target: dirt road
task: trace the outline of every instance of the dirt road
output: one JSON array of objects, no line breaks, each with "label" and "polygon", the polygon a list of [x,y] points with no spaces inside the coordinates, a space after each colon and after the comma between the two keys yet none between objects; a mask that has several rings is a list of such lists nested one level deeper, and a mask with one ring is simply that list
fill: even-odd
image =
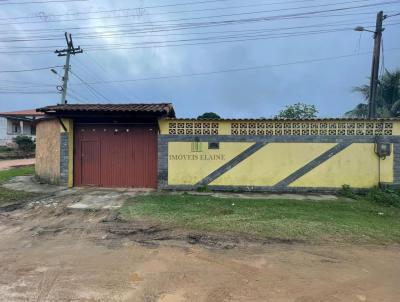
[{"label": "dirt road", "polygon": [[116,231],[120,222],[106,211],[67,210],[61,199],[57,202],[0,213],[0,301],[150,301],[165,302],[198,301],[217,302],[221,301],[328,302],[376,301],[397,302],[400,298],[400,247],[352,246],[313,246],[301,244],[273,244],[251,243],[228,246],[191,244],[186,240],[179,240],[179,236],[168,236],[165,229],[161,236],[153,236],[158,231],[153,228],[122,228],[126,233]]},{"label": "dirt road", "polygon": [[0,160],[0,170],[4,170],[9,169],[13,167],[24,166],[30,165],[34,165],[35,163],[35,158],[27,158],[29,159],[24,159],[6,160]]}]

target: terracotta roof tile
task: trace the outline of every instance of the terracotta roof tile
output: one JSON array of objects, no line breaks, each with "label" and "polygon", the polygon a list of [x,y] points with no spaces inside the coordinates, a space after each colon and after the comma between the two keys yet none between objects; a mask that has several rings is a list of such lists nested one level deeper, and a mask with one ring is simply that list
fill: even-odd
[{"label": "terracotta roof tile", "polygon": [[79,111],[80,112],[126,112],[147,113],[151,113],[164,114],[169,117],[175,117],[174,109],[171,103],[155,103],[151,104],[141,103],[134,103],[130,104],[62,104],[51,106],[47,106],[42,108],[38,108],[37,111],[47,113],[75,112]]},{"label": "terracotta roof tile", "polygon": [[30,109],[28,110],[13,111],[9,112],[0,112],[0,115],[13,116],[41,116],[45,114],[42,112],[38,112],[34,109]]}]

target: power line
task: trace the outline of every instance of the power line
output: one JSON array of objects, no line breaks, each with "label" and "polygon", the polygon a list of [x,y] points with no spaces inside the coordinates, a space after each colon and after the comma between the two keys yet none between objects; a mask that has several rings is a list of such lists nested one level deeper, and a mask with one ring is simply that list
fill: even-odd
[{"label": "power line", "polygon": [[[155,22],[149,22],[145,24],[142,21],[140,24],[145,25],[145,26],[141,28],[135,26],[139,24],[138,23],[126,23],[118,24],[102,25],[98,25],[95,27],[96,31],[92,31],[92,33],[105,33],[103,32],[99,32],[99,29],[120,28],[128,28],[131,33],[133,28],[136,32],[139,30],[143,31],[152,32],[169,31],[171,28],[180,30],[183,29],[187,29],[189,25],[195,26],[196,28],[200,27],[204,27],[207,23],[187,23],[179,23],[167,25],[161,25],[156,27]],[[292,19],[323,18],[335,17],[352,16],[367,15],[376,14],[376,10],[372,10],[374,11],[351,13],[330,14],[320,14],[313,16],[307,16],[293,17]],[[35,36],[35,38],[46,37],[58,37],[58,32],[64,30],[63,28],[50,28],[32,29],[27,28],[23,29],[24,33],[46,33],[57,32],[57,36]],[[77,32],[83,29],[93,29],[93,26],[87,26],[83,27],[81,26],[79,27],[69,27],[69,29]],[[5,34],[14,33],[15,31],[5,30],[7,31],[0,31],[1,34]],[[91,32],[83,32],[79,34],[87,34]],[[34,41],[34,38],[29,40],[23,40],[26,41]],[[271,21],[278,20],[280,19],[273,19],[267,21]],[[278,17],[283,15],[276,15],[272,17]],[[285,17],[285,20],[292,20],[290,19]],[[166,20],[165,22],[169,22],[172,20]],[[241,19],[237,19],[237,21],[241,21]],[[216,23],[213,20],[212,24]]]},{"label": "power line", "polygon": [[[95,38],[94,34],[101,37],[101,35],[108,34],[111,36],[117,36],[112,33],[122,33],[126,36],[136,36],[137,33],[149,33],[166,32],[180,30],[186,30],[194,28],[201,28],[217,26],[220,24],[213,25],[216,23],[208,24],[203,22],[203,23],[181,23],[165,26],[167,25],[154,26],[156,25],[141,27],[143,28],[137,27],[130,28],[134,25],[129,24],[98,26],[96,27],[95,31],[87,32],[78,32],[83,29],[89,29],[92,27],[81,27],[69,28],[77,31],[77,35],[84,39]],[[32,33],[37,32],[42,32],[35,36],[30,35],[31,39],[19,39],[15,42],[29,42],[37,41],[37,39],[48,40],[58,40],[59,34],[51,35],[49,32],[63,30],[61,28],[57,29],[53,28],[54,29],[24,29],[24,33],[28,32]],[[370,12],[344,13],[339,14],[329,14],[313,16],[313,18],[321,18],[338,17],[360,15],[375,15],[377,11],[372,11]],[[100,27],[105,29],[109,28],[115,30],[105,31],[99,31]],[[293,18],[293,20],[301,18],[310,18],[308,16],[299,17]],[[6,34],[8,33],[2,30],[1,34]],[[45,33],[49,31],[48,35],[40,35]],[[9,39],[18,39],[11,37],[5,37]],[[118,29],[119,26],[127,29]],[[55,48],[60,46],[51,46]],[[288,21],[292,19],[284,19]],[[7,41],[11,43],[15,41]],[[239,22],[242,19],[238,19]],[[268,21],[274,21],[273,19]]]},{"label": "power line", "polygon": [[[181,23],[169,24],[165,25],[164,23],[183,21],[187,21],[203,19],[216,18],[229,17],[252,14],[258,14],[262,12],[270,12],[268,11],[261,11],[232,14],[184,18],[169,20],[154,22],[137,22],[114,25],[104,25],[95,27],[97,33],[99,29],[109,28],[132,27],[137,25],[149,27],[150,30],[154,30],[158,26],[163,28],[168,27],[183,27],[188,28],[208,26],[234,25],[247,23],[251,23],[265,21],[283,20],[301,18],[310,18],[322,13],[337,12],[362,8],[387,5],[390,4],[398,3],[398,0],[393,0],[380,3],[376,3],[354,6],[311,11],[288,14],[268,16],[264,16],[252,18],[238,19],[231,19],[216,21]],[[16,38],[9,40],[4,39],[0,41],[2,42],[33,41],[38,39],[41,40],[56,40],[54,39],[36,37],[29,39],[16,39]],[[94,29],[94,26],[78,27],[68,28],[71,30]],[[60,28],[53,28],[47,30],[56,31],[65,30]],[[78,32],[75,36],[79,36]],[[9,39],[11,37],[5,37]]]},{"label": "power line", "polygon": [[[167,32],[179,30],[185,30],[195,28],[211,27],[214,25],[204,24],[198,24],[198,26],[188,25],[183,24],[175,27],[172,26],[168,27],[164,26],[159,28],[154,28],[149,29],[145,28],[137,28],[132,31],[132,29],[124,29],[108,31],[98,31],[82,33],[78,33],[74,36],[77,36],[81,39],[95,39],[103,37],[109,37],[107,38],[116,37],[146,37],[157,36],[153,33]],[[2,40],[2,42],[12,43],[15,42],[26,42],[42,40],[58,40],[58,34],[56,35],[40,35],[34,36],[30,39],[22,39],[14,38],[10,40]],[[316,24],[304,26],[298,26],[279,28],[262,29],[252,30],[255,31],[260,31],[264,30],[269,31],[276,31],[288,29],[294,29],[311,27],[318,26],[318,27],[323,26],[346,25],[338,22],[332,23]],[[169,35],[181,35],[200,34],[204,33],[192,33],[174,33]],[[230,32],[229,30],[228,31],[210,32],[208,33],[221,33]],[[145,34],[147,33],[151,35],[139,35],[141,34]],[[241,32],[233,30],[231,32]],[[165,36],[166,34],[162,35],[157,35],[160,36]],[[256,23],[260,20],[255,20]],[[10,36],[5,38],[10,39]],[[355,24],[353,20],[352,24]],[[57,45],[52,47],[58,47]],[[245,30],[248,31],[253,31],[251,30]],[[21,46],[22,48],[25,46]]]},{"label": "power line", "polygon": [[[254,33],[259,33],[271,31],[276,32],[289,29],[301,28],[318,27],[317,28],[334,26],[335,23],[324,23],[322,24],[316,24],[304,26],[293,27],[279,28],[275,28],[255,30],[233,31],[200,32],[188,33],[186,35],[195,34],[220,33],[238,32],[238,33],[242,32],[243,35],[232,36],[226,37],[224,36],[210,37],[191,39],[185,39],[185,41],[189,40],[191,41],[216,39],[221,38],[222,40],[228,38],[239,38],[249,36],[243,34]],[[106,46],[111,46],[144,45],[148,45],[153,44],[152,48],[153,47],[180,46],[178,45],[154,45],[155,44],[166,43],[170,43],[183,42],[179,40],[163,41],[154,41],[138,43],[113,43]],[[41,50],[35,50],[37,49],[51,47],[49,46],[45,46],[35,47],[29,48],[28,46],[22,47],[15,46],[15,49],[21,48],[22,50],[18,52],[14,51],[4,51],[0,53],[15,54],[22,54],[27,52],[32,53],[46,53],[49,51]],[[336,28],[338,29],[327,30],[329,29],[324,30],[304,32],[296,32],[282,33],[282,37],[285,37],[297,35],[305,35],[318,33],[331,32],[344,30],[348,30],[351,28]],[[87,44],[88,48],[92,47],[100,46],[104,45]],[[270,36],[263,35],[255,36],[264,39]],[[354,23],[336,23],[338,25],[342,24],[347,25],[356,24]],[[102,35],[101,37],[107,37],[116,36],[118,35]],[[86,37],[81,37],[81,39],[90,38],[94,38],[94,36],[90,36]],[[399,23],[392,23],[387,26],[397,25]],[[96,50],[103,49],[105,47],[97,47]],[[123,36],[130,36],[123,33],[120,34]],[[170,35],[185,35],[176,33]],[[145,37],[142,35],[138,35],[135,37]],[[278,34],[271,35],[275,38]],[[147,47],[139,47],[142,48],[149,48]],[[132,49],[130,48],[122,48],[125,49]],[[157,36],[163,36],[161,35],[154,35]],[[369,25],[364,27],[370,27]],[[185,44],[179,44],[182,45],[187,45]],[[137,47],[131,47],[134,48],[139,48]]]},{"label": "power line", "polygon": [[[363,21],[356,19],[357,23],[354,22],[350,23],[322,23],[303,26],[289,27],[273,28],[269,28],[253,30],[238,30],[216,31],[195,32],[181,33],[169,33],[162,35],[139,35],[135,34],[134,37],[162,37],[172,35],[170,36],[189,35],[197,35],[225,33],[241,33],[245,34],[258,33],[268,32],[272,31],[276,33],[283,30],[296,29],[318,27],[318,28],[335,26],[336,25],[353,25],[358,24]],[[48,53],[44,50],[36,50],[42,48],[58,47],[56,46],[14,46],[13,49],[22,49],[31,53]],[[111,43],[106,46],[127,46],[136,44],[138,43]],[[144,44],[150,44],[172,42],[170,41],[153,41],[149,42],[145,42]],[[26,52],[20,51],[17,53],[14,51],[5,51],[1,53],[14,54],[21,54]],[[95,47],[100,45],[94,44],[85,44],[85,46],[90,47]],[[103,35],[99,37],[114,37],[118,35]],[[128,36],[132,36],[121,32],[121,36],[127,37]],[[87,37],[81,37],[81,39],[90,38],[94,38],[94,36]],[[389,26],[399,24],[397,23],[390,23]],[[9,47],[2,47],[6,49],[9,49]],[[210,40],[210,37],[205,38]],[[237,36],[241,38],[241,35]],[[283,33],[286,35],[288,33]],[[35,51],[30,51],[33,49]],[[291,35],[294,33],[290,33]]]},{"label": "power line", "polygon": [[[341,28],[321,30],[317,30],[298,32],[289,32],[277,34],[259,34],[239,35],[223,36],[209,37],[190,39],[186,39],[163,41],[154,41],[131,43],[116,43],[105,46],[99,45],[91,45],[94,47],[85,47],[87,51],[100,51],[121,50],[136,49],[159,48],[172,47],[187,46],[210,45],[253,41],[277,39],[285,38],[300,37],[314,35],[333,33],[345,31],[352,31],[353,27],[347,27],[345,28]],[[48,53],[48,51],[42,50],[33,50],[31,51],[0,51],[0,54],[8,54],[19,55],[28,53],[35,54],[43,54]],[[398,25],[399,23],[393,23],[391,24],[387,24],[386,26]],[[201,41],[199,42],[187,43],[192,41]],[[367,28],[371,26],[366,26]]]},{"label": "power line", "polygon": [[[169,41],[159,41],[124,44],[115,44],[111,47],[103,46],[100,45],[86,48],[86,51],[91,52],[101,51],[122,50],[140,49],[173,47],[192,46],[206,45],[209,46],[231,43],[247,42],[252,41],[269,40],[276,39],[302,37],[314,35],[328,34],[333,33],[353,30],[353,28],[342,28],[340,29],[325,30],[301,32],[293,32],[276,35],[256,35],[224,37],[208,37],[201,39],[185,39],[190,41],[203,40],[202,42],[183,43],[183,40]],[[0,51],[0,54],[17,55],[23,55],[27,54],[36,55],[42,55],[50,52],[41,50],[34,50],[32,51]],[[399,25],[400,23],[394,23],[390,24],[386,24],[386,27],[390,26]],[[171,44],[164,44],[169,43]]]},{"label": "power line", "polygon": [[[120,80],[108,81],[104,81],[88,83],[86,84],[91,85],[106,84],[115,83],[134,82],[139,81],[158,80],[165,79],[178,78],[200,76],[218,74],[223,73],[238,72],[254,70],[260,69],[264,69],[294,65],[311,63],[328,61],[346,58],[355,57],[363,55],[367,55],[371,54],[370,50],[369,52],[363,52],[356,54],[350,54],[338,56],[327,57],[316,59],[302,60],[285,63],[264,65],[253,66],[240,68],[235,68],[213,71],[205,72],[191,73],[172,75],[168,75],[155,77],[141,78]],[[389,51],[399,50],[400,48],[393,48],[389,49],[386,49],[386,52]]]},{"label": "power line", "polygon": [[70,2],[85,2],[89,0],[49,0],[47,1],[33,1],[15,2],[0,2],[0,5],[13,5],[30,4],[46,4],[53,3]]},{"label": "power line", "polygon": [[[173,75],[166,75],[154,77],[141,78],[131,79],[117,80],[105,81],[91,82],[87,82],[75,74],[71,72],[73,74],[83,83],[81,84],[70,84],[74,86],[81,85],[89,86],[94,89],[91,85],[100,85],[116,83],[123,83],[141,81],[159,80],[176,78],[193,77],[227,73],[248,71],[262,69],[274,68],[302,64],[314,63],[334,60],[367,55],[371,54],[373,52],[362,52],[361,53],[327,57],[316,59],[294,61],[285,63],[264,65],[252,66],[240,68],[235,68],[227,69],[205,72],[192,73],[188,73]],[[400,48],[391,48],[389,49],[385,49],[385,52],[399,50]],[[29,82],[30,84],[41,85],[48,85],[46,84]]]},{"label": "power line", "polygon": [[[125,37],[134,37],[138,38],[145,37],[154,37],[177,36],[183,36],[213,34],[241,33],[272,32],[276,32],[284,30],[299,29],[305,28],[324,27],[328,27],[340,25],[352,25],[359,24],[365,21],[370,21],[370,19],[352,19],[350,20],[344,20],[340,22],[318,23],[309,25],[297,26],[286,27],[272,28],[248,29],[242,30],[233,30],[213,31],[191,32],[176,32],[160,34],[151,34],[157,31],[136,32],[132,35],[128,35],[123,32],[120,33]],[[13,46],[13,49],[39,49],[58,48],[62,46],[57,45],[48,45],[46,46]],[[120,45],[124,43],[107,43],[107,45]],[[85,46],[98,46],[98,44],[85,44]],[[0,49],[9,49],[9,47],[0,47]],[[100,37],[111,37],[111,35],[107,36],[103,35]],[[104,34],[107,32],[100,32],[100,34]],[[142,33],[151,33],[149,34],[144,34]],[[374,12],[370,14],[376,14]],[[350,23],[347,21],[351,21]],[[112,33],[117,31],[113,31]]]},{"label": "power line", "polygon": [[[101,82],[103,79],[101,75],[94,72],[90,72],[90,70],[94,70],[91,67],[87,66],[84,62],[79,60],[80,64],[79,66],[82,67],[82,71],[83,69],[86,73],[87,74],[93,77],[93,75],[96,75],[96,78],[100,79]],[[117,94],[123,98],[121,99],[123,99],[127,100],[128,98],[123,91],[114,87]],[[92,56],[87,56],[90,57],[93,62],[95,62],[96,66],[100,67],[107,75],[108,71],[104,70],[106,69],[99,64]]]},{"label": "power line", "polygon": [[[214,40],[214,42],[224,42],[229,39],[254,38],[254,39],[233,40],[236,41],[243,41],[276,38],[280,38],[294,36],[299,36],[310,35],[318,33],[323,33],[352,30],[352,28],[340,28],[338,29],[334,29],[318,30],[298,32],[292,32],[277,34],[253,34],[229,35],[211,36],[207,37],[195,38],[161,41],[148,41],[132,43],[114,43],[106,46],[100,45],[93,45],[85,46],[85,50],[100,50],[125,49],[142,48],[163,47],[170,46],[166,43],[190,42],[195,41],[207,41]],[[42,50],[22,50],[20,51],[6,51],[0,52],[1,53],[13,54],[17,53],[21,54],[30,53],[47,53],[50,51]],[[190,44],[179,44],[180,45],[197,45],[208,44],[206,43],[194,43]],[[174,44],[171,46],[177,46],[178,44]]]},{"label": "power line", "polygon": [[[254,30],[243,30],[221,31],[200,32],[188,33],[186,35],[194,34],[223,33],[241,33],[246,34],[251,33],[276,32],[284,30],[292,29],[296,29],[318,27],[318,28],[325,27],[329,27],[337,25],[350,25],[359,24],[359,20],[356,24],[355,22],[349,23],[324,23],[301,26],[290,27],[262,29]],[[147,42],[127,44],[128,43],[116,43],[108,44],[108,46],[123,46],[140,44],[144,44],[169,43],[182,42],[182,40],[175,40],[171,41],[161,41]],[[21,47],[15,46],[14,49],[38,49],[43,48],[54,47],[50,46],[28,47],[29,46]],[[186,39],[183,41],[191,41],[213,39],[220,38],[218,37],[207,37],[205,38]],[[23,51],[5,51],[4,53],[12,54],[15,53],[26,53]],[[298,34],[297,32],[292,32],[288,33],[283,33],[284,37],[288,35]],[[48,51],[42,50],[33,51],[34,52],[39,53],[45,53]],[[331,31],[340,30],[347,30],[351,28],[338,28]],[[117,36],[117,35],[103,35],[99,37],[106,37]],[[182,33],[173,33],[169,35],[185,35]],[[92,46],[95,47],[99,45],[95,45],[85,44],[88,48]],[[95,38],[88,35],[88,37],[81,37],[81,39],[90,38]],[[136,37],[145,37],[147,36],[141,35],[136,35]],[[396,25],[398,23],[392,23],[387,26]],[[309,34],[313,34],[317,31],[310,31]],[[309,32],[301,32],[302,33],[298,33],[302,35]],[[246,36],[241,35],[240,35],[234,37],[244,37]],[[123,33],[120,33],[121,36],[127,36]],[[157,36],[168,36],[166,35],[154,35]],[[263,38],[266,36],[265,35],[259,36]],[[332,30],[323,30],[328,32]],[[221,36],[221,38],[225,38],[225,36]],[[321,29],[320,32],[324,32]],[[28,51],[31,53],[32,51]]]},{"label": "power line", "polygon": [[[341,28],[343,29],[324,30],[316,31],[287,33],[279,35],[254,35],[248,38],[244,38],[244,36],[234,37],[225,37],[217,39],[213,39],[207,38],[200,40],[206,40],[203,42],[187,43],[161,44],[167,42],[171,43],[174,41],[154,42],[147,42],[139,43],[135,46],[128,46],[136,44],[132,44],[122,45],[118,48],[117,44],[111,47],[101,46],[90,48],[91,47],[86,48],[86,52],[108,51],[115,50],[124,50],[139,49],[158,48],[175,47],[190,46],[194,46],[205,45],[209,46],[230,43],[234,43],[254,41],[278,39],[287,38],[301,37],[315,35],[334,33],[338,32],[347,31],[352,31],[354,28]],[[27,54],[36,55],[42,55],[50,52],[47,51],[39,50],[37,51],[16,51],[10,52],[6,51],[0,52],[0,54],[17,55],[23,55]],[[399,22],[394,24],[387,24],[386,27],[389,25],[396,25],[400,24]]]},{"label": "power line", "polygon": [[[78,15],[97,14],[110,13],[114,13],[130,11],[136,11],[148,9],[161,8],[171,7],[184,6],[200,5],[212,3],[226,2],[230,0],[209,0],[207,1],[195,1],[179,3],[163,5],[143,6],[131,8],[126,8],[107,10],[88,11],[60,14],[51,14],[45,15],[41,14],[36,16],[26,16],[6,18],[0,18],[0,20],[7,20],[28,19],[39,18],[54,17],[71,16]],[[294,1],[286,1],[282,2],[268,3],[268,5],[274,5],[292,3],[312,2],[315,0],[296,0]]]},{"label": "power line", "polygon": [[[127,17],[140,16],[143,11],[150,8],[159,8],[158,6],[146,7],[142,7],[126,8],[108,10],[88,11],[71,13],[59,14],[41,14],[34,16],[13,17],[9,18],[0,18],[0,20],[8,20],[31,19],[45,19],[53,17],[60,17],[82,15],[98,14],[113,13],[122,13],[133,11],[137,13],[136,15],[114,15],[113,18],[120,18]],[[297,3],[312,2],[315,0],[299,0],[295,1],[274,2],[246,5],[232,6],[228,6],[212,8],[207,8],[191,10],[166,12],[151,14],[146,13],[146,15],[155,15],[174,14],[194,12],[200,12],[212,10],[231,9],[243,8],[250,7],[269,6],[274,5],[283,5],[293,3]],[[58,20],[61,21],[71,21],[77,19],[67,19],[65,20]],[[216,2],[227,1],[225,0],[218,0],[214,1],[208,1],[211,2]],[[42,20],[45,22],[58,22],[51,20]],[[194,2],[191,3],[204,4],[202,1],[200,3]],[[21,24],[26,24],[24,23],[18,23]],[[369,1],[371,0],[364,0]]]},{"label": "power line", "polygon": [[92,87],[90,83],[88,83],[84,80],[78,75],[71,70],[70,71],[72,75],[73,75],[81,81],[94,95],[99,96],[106,100],[106,101],[113,102],[105,96],[94,88]]},{"label": "power line", "polygon": [[17,84],[26,85],[38,85],[50,87],[54,87],[54,84],[40,83],[32,82],[28,81],[12,80],[4,79],[0,79],[0,82],[4,82]]},{"label": "power line", "polygon": [[82,96],[78,93],[72,88],[70,86],[69,91],[70,89],[69,94],[71,96],[79,102],[86,103],[87,103],[89,102],[85,100],[83,96]]},{"label": "power line", "polygon": [[0,94],[13,94],[30,95],[37,94],[41,95],[48,94],[55,94],[55,92],[53,91],[0,91]]},{"label": "power line", "polygon": [[[197,17],[200,18],[214,18],[218,17],[239,15],[246,14],[252,14],[270,12],[268,13],[274,12],[295,10],[324,7],[340,5],[345,4],[357,3],[370,1],[372,0],[355,0],[349,1],[336,3],[324,4],[312,5],[296,7],[282,8],[270,10],[258,11],[246,13],[242,13],[232,14],[217,16],[213,16]],[[228,6],[213,8],[208,8],[193,10],[184,10],[178,11],[166,12],[147,14],[146,15],[150,16],[154,16],[170,14],[181,14],[198,12],[211,11],[224,10],[242,8],[252,7],[269,6],[274,3],[265,3],[263,4],[258,4],[235,6]],[[64,22],[94,20],[114,19],[119,18],[125,18],[138,17],[139,15],[136,11],[140,8],[136,8],[134,14],[127,14],[119,16],[112,16],[90,17],[69,19],[53,20],[46,20],[45,23]],[[34,24],[43,23],[43,21],[27,21],[23,22],[12,22],[6,24]],[[304,1],[293,1],[296,2],[309,2],[310,0]],[[161,22],[170,22],[168,21],[158,21]],[[195,18],[189,18],[192,19],[197,19]]]}]

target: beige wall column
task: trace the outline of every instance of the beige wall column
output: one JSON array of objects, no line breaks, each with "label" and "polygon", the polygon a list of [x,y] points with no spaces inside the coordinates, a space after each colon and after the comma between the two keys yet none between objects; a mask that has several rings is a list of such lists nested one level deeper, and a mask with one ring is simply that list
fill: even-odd
[{"label": "beige wall column", "polygon": [[60,184],[60,125],[58,119],[53,119],[49,120],[45,120],[41,121],[37,124],[36,131],[36,166],[35,164],[36,175],[40,180],[49,183],[56,184]]}]

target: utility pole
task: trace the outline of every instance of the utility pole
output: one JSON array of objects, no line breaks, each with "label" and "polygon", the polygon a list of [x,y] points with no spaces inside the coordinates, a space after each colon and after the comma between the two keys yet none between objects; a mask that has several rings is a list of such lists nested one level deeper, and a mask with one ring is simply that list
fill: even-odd
[{"label": "utility pole", "polygon": [[374,46],[373,53],[372,66],[370,84],[370,102],[368,110],[368,119],[376,118],[376,114],[377,108],[376,99],[378,83],[379,70],[380,60],[381,45],[382,35],[383,30],[382,24],[385,17],[382,10],[377,14],[376,23],[376,28],[374,34]]},{"label": "utility pole", "polygon": [[377,92],[379,71],[380,59],[380,51],[381,47],[382,33],[385,30],[382,26],[383,21],[388,17],[382,13],[384,11],[380,11],[377,15],[376,22],[376,26],[375,31],[369,30],[361,26],[358,26],[354,29],[357,31],[363,31],[372,32],[374,35],[374,45],[372,62],[370,84],[369,98],[368,109],[368,119],[376,118],[376,112],[377,108],[376,99]]},{"label": "utility pole", "polygon": [[65,32],[65,37],[67,44],[67,49],[57,50],[54,52],[60,56],[66,56],[66,63],[64,66],[64,75],[62,79],[63,80],[63,84],[61,94],[61,104],[66,104],[67,102],[66,98],[68,81],[69,77],[70,61],[70,55],[72,54],[74,55],[78,53],[82,53],[83,51],[79,46],[76,48],[74,47],[72,39],[72,35]]}]

